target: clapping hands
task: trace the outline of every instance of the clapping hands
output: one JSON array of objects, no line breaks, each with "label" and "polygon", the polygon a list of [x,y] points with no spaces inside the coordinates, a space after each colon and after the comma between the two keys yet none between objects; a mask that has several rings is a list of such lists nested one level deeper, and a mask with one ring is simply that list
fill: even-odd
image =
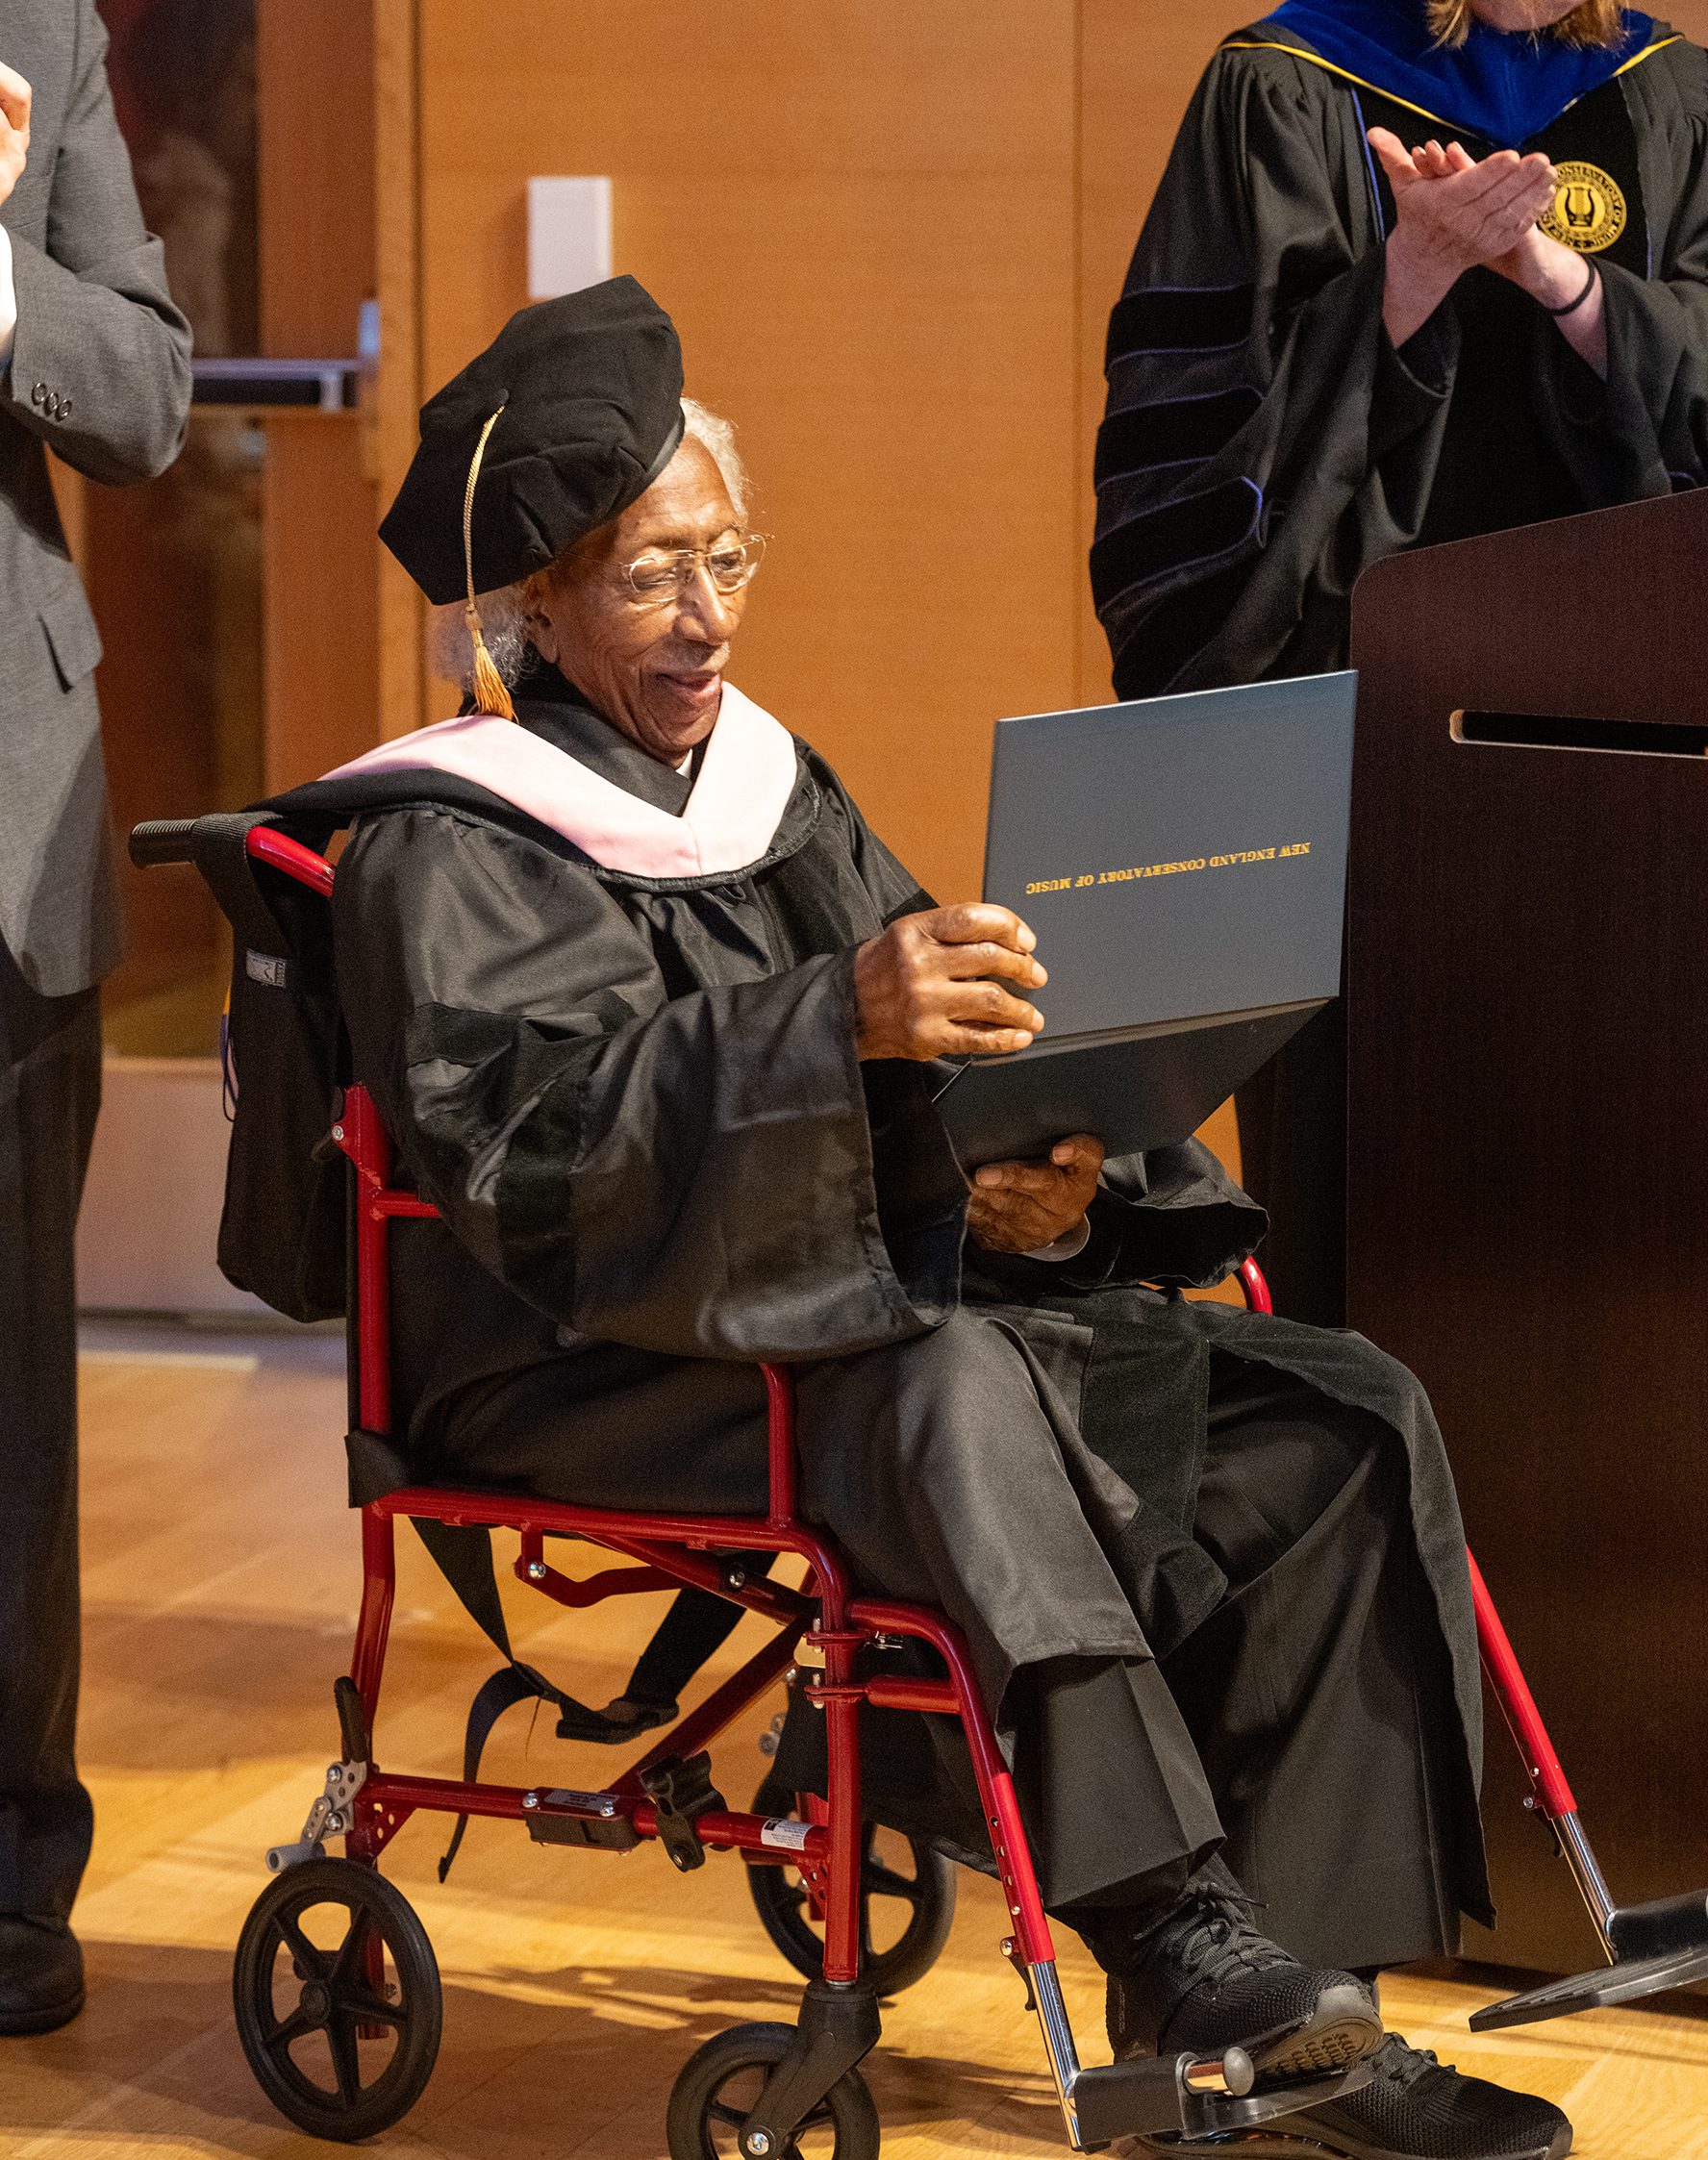
[{"label": "clapping hands", "polygon": [[1547,156],[1500,151],[1478,163],[1456,142],[1445,147],[1433,140],[1411,153],[1390,130],[1374,128],[1369,138],[1394,192],[1398,220],[1395,240],[1402,239],[1419,271],[1433,272],[1444,292],[1468,269],[1479,264],[1497,268],[1550,210],[1559,176]]},{"label": "clapping hands", "polygon": [[1481,264],[1519,285],[1550,313],[1561,315],[1560,331],[1599,374],[1607,370],[1607,340],[1599,281],[1581,256],[1542,229],[1559,188],[1559,174],[1545,155],[1500,151],[1478,163],[1457,142],[1429,141],[1410,152],[1393,132],[1376,127],[1368,137],[1394,192],[1398,221],[1387,243],[1386,328],[1395,348],[1405,343],[1425,323],[1466,271]]}]

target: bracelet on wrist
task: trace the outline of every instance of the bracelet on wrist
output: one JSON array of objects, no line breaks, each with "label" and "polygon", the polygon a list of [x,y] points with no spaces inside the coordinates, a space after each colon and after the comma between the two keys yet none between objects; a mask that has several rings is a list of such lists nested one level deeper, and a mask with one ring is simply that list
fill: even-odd
[{"label": "bracelet on wrist", "polygon": [[1545,306],[1545,312],[1556,321],[1573,314],[1589,300],[1599,281],[1599,267],[1591,260],[1587,264],[1587,275],[1583,287],[1574,298],[1563,306],[1556,308]]}]

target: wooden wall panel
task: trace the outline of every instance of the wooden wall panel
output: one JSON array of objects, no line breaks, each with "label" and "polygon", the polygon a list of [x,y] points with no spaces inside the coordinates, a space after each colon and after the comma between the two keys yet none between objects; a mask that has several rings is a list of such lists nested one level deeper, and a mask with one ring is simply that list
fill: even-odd
[{"label": "wooden wall panel", "polygon": [[375,94],[372,0],[257,0],[257,68],[259,91],[259,214],[262,251],[261,331],[263,351],[270,357],[321,357],[354,353],[359,304],[374,290],[373,159]]},{"label": "wooden wall panel", "polygon": [[363,470],[362,424],[356,415],[283,414],[269,416],[264,486],[264,642],[266,687],[264,784],[268,793],[309,781],[371,745],[380,738],[374,486]]},{"label": "wooden wall panel", "polygon": [[[373,0],[375,110],[373,142],[375,290],[379,312],[381,363],[373,388],[372,450],[376,513],[389,504],[406,471],[417,439],[417,415],[423,393],[420,376],[420,126],[416,0]],[[421,641],[426,609],[417,589],[389,552],[375,543],[378,571],[377,671],[381,736],[395,737],[421,725],[427,716]]]},{"label": "wooden wall panel", "polygon": [[848,0],[801,11],[789,0],[759,0],[698,30],[674,13],[539,0],[421,0],[423,378],[436,387],[523,301],[524,188],[529,173],[610,173],[615,184],[615,263],[646,283],[681,324],[691,390],[737,421],[757,485],[756,522],[776,537],[743,631],[734,678],[832,757],[887,835],[922,877],[948,895],[977,890],[991,723],[999,716],[1072,701],[1083,565],[1075,372],[1075,7],[1072,0],[994,0],[979,9]]},{"label": "wooden wall panel", "polygon": [[[259,0],[257,66],[260,103],[259,192],[262,351],[268,357],[350,357],[357,351],[361,305],[376,291],[374,0]],[[307,779],[377,741],[380,732],[377,634],[377,499],[364,420],[351,414],[270,418],[264,490],[264,571],[265,777],[270,789]]]},{"label": "wooden wall panel", "polygon": [[1699,43],[1708,44],[1708,0],[1672,0],[1672,4],[1665,8],[1665,18],[1672,27]]}]

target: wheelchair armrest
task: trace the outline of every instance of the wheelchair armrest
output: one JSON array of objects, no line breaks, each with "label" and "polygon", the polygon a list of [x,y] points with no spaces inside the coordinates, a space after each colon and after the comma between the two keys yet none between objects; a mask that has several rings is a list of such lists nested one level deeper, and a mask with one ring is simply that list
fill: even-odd
[{"label": "wheelchair armrest", "polygon": [[1256,1258],[1247,1258],[1237,1270],[1237,1277],[1245,1304],[1250,1311],[1266,1315],[1272,1315],[1274,1310],[1272,1297],[1267,1278]]},{"label": "wheelchair armrest", "polygon": [[218,872],[224,850],[234,850],[240,841],[242,853],[254,861],[263,863],[326,897],[331,897],[335,867],[326,858],[265,820],[267,813],[213,814],[198,818],[144,821],[133,828],[128,843],[130,858],[139,869],[185,863],[201,868],[225,906]]},{"label": "wheelchair armrest", "polygon": [[794,1527],[798,1512],[798,1465],[795,1431],[795,1398],[792,1375],[788,1368],[768,1363],[761,1366],[766,1387],[768,1444],[768,1522],[778,1527]]}]

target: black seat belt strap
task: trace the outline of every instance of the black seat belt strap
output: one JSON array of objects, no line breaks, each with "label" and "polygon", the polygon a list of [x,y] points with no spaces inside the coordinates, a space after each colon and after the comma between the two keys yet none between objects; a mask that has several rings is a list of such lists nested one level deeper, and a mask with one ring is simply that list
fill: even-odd
[{"label": "black seat belt strap", "polygon": [[[534,1668],[515,1658],[497,1584],[490,1531],[479,1525],[451,1525],[427,1518],[411,1518],[424,1545],[466,1611],[507,1661],[481,1688],[470,1706],[465,1728],[463,1775],[465,1784],[475,1783],[487,1740],[499,1716],[518,1702],[535,1699],[550,1703],[559,1713],[558,1736],[570,1738],[576,1729],[598,1715],[551,1683]],[[458,1816],[446,1851],[439,1864],[439,1880],[446,1880],[468,1823],[466,1814]]]}]

